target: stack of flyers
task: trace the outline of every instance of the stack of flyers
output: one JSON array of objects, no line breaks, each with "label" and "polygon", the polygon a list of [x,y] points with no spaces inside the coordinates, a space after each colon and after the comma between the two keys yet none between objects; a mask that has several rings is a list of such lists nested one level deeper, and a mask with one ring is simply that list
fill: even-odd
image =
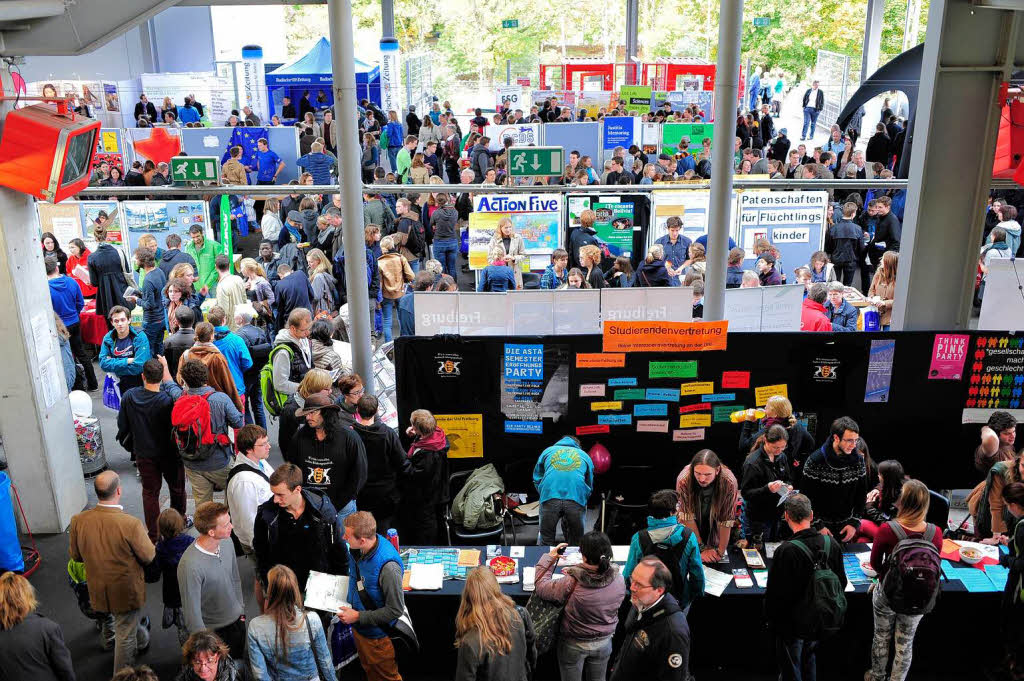
[{"label": "stack of flyers", "polygon": [[766,567],[766,565],[759,552],[755,549],[743,549],[742,552],[744,558],[748,566],[752,568],[762,569]]},{"label": "stack of flyers", "polygon": [[753,586],[753,581],[746,569],[734,569],[733,572],[735,583],[738,588],[749,588]]}]

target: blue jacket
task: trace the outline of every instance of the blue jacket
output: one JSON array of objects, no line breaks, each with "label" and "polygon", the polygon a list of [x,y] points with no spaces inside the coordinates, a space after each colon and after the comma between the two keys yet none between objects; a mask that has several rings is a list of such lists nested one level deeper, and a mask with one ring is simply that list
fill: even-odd
[{"label": "blue jacket", "polygon": [[305,171],[311,173],[314,183],[318,185],[328,185],[332,184],[330,172],[335,163],[333,158],[322,152],[318,153],[309,153],[299,158],[295,163]]},{"label": "blue jacket", "polygon": [[549,264],[542,275],[540,282],[540,289],[556,289],[568,283],[568,269],[563,270],[561,278],[555,273],[553,265]]},{"label": "blue jacket", "polygon": [[240,395],[244,394],[245,381],[244,374],[254,364],[246,342],[238,335],[230,332],[229,327],[225,326],[214,327],[215,332],[213,342],[218,349],[225,357],[237,390]]},{"label": "blue jacket", "polygon": [[191,106],[178,107],[179,122],[182,124],[200,122],[200,117],[197,109]]},{"label": "blue jacket", "polygon": [[[705,233],[697,238],[695,242],[701,244],[705,249],[705,253],[706,257],[710,258],[710,252],[708,246],[708,234]],[[732,237],[730,236],[728,240],[729,250],[736,248],[736,243]]]},{"label": "blue jacket", "polygon": [[503,292],[516,289],[516,283],[513,271],[508,265],[492,265],[487,266],[483,271],[480,277],[477,287],[478,292],[488,291],[491,292]]},{"label": "blue jacket", "polygon": [[593,487],[593,463],[588,454],[578,447],[572,437],[566,436],[543,451],[534,469],[533,481],[540,494],[540,503],[553,499],[565,499],[573,501],[585,507]]},{"label": "blue jacket", "polygon": [[689,154],[677,162],[676,169],[676,174],[681,178],[684,173],[688,170],[695,170],[696,164],[693,154]]},{"label": "blue jacket", "polygon": [[415,335],[415,310],[414,303],[415,299],[411,287],[407,286],[405,293],[397,302],[399,325],[400,323],[400,334],[403,336],[411,336]]},{"label": "blue jacket", "polygon": [[321,678],[318,673],[318,659],[320,668],[333,669],[333,662],[321,620],[314,612],[302,612],[309,628],[304,624],[296,629],[287,631],[287,658],[279,645],[275,619],[270,615],[261,615],[252,620],[248,627],[248,657],[254,681],[304,681]]},{"label": "blue jacket", "polygon": [[147,326],[160,324],[162,329],[166,327],[166,310],[163,300],[163,291],[167,283],[167,277],[161,269],[155,268],[145,275],[141,291],[142,296],[140,302],[143,309],[143,324]]},{"label": "blue jacket", "polygon": [[674,269],[678,269],[688,258],[688,251],[692,243],[689,238],[680,234],[675,244],[671,244],[669,235],[665,234],[657,239],[655,242],[663,247],[665,261],[670,263]]},{"label": "blue jacket", "polygon": [[80,288],[76,281],[66,275],[62,275],[48,280],[50,296],[53,309],[61,319],[65,326],[69,326],[79,323],[80,319],[79,315],[84,306],[84,299]]},{"label": "blue jacket", "polygon": [[75,360],[71,348],[69,340],[59,337],[58,339],[66,383],[68,391],[72,391],[76,379],[77,371]]},{"label": "blue jacket", "polygon": [[114,343],[117,333],[114,329],[106,334],[101,344],[99,361],[101,369],[107,373],[112,373],[119,376],[138,376],[142,374],[143,364],[152,356],[147,336],[133,328],[129,328],[129,336],[133,337],[134,353],[134,360],[129,364],[126,359],[121,359],[114,356]]},{"label": "blue jacket", "polygon": [[825,302],[825,311],[832,325],[833,332],[840,332],[857,331],[857,322],[859,318],[859,311],[848,301],[844,299],[838,310],[835,309],[830,300]]},{"label": "blue jacket", "polygon": [[742,266],[729,266],[727,270],[726,288],[739,288],[742,284],[743,270]]},{"label": "blue jacket", "polygon": [[[357,559],[349,547],[349,588],[348,599],[354,610],[367,611],[358,592],[358,584],[361,578],[365,590],[377,609],[384,607],[385,598],[379,582],[380,572],[387,562],[396,562],[401,570],[402,560],[394,546],[383,536],[377,533],[377,545],[369,555],[362,555]],[[358,622],[354,626],[361,636],[374,639],[386,638],[387,634],[380,628],[375,626],[360,626]]]},{"label": "blue jacket", "polygon": [[387,135],[388,145],[389,148],[400,148],[403,146],[404,136],[404,130],[400,122],[391,121],[385,126],[384,131]]},{"label": "blue jacket", "polygon": [[[680,559],[679,568],[680,575],[685,576],[685,581],[680,591],[673,589],[673,593],[679,601],[680,607],[685,609],[692,601],[704,594],[705,580],[696,533],[690,532],[687,544]],[[654,543],[662,542],[673,548],[682,541],[684,526],[678,523],[674,516],[658,520],[648,515],[647,528]],[[640,546],[639,533],[635,533],[631,540],[628,556],[622,572],[628,587],[632,571],[644,556]]]}]

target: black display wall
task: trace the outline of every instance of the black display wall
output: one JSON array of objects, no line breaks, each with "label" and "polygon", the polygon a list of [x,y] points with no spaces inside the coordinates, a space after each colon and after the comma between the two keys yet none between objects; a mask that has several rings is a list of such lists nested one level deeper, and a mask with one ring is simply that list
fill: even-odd
[{"label": "black display wall", "polygon": [[[1015,358],[1024,359],[1023,339],[1001,334],[963,334],[964,347],[945,368],[933,362],[936,333],[911,332],[869,334],[729,333],[727,350],[686,353],[626,352],[622,368],[580,368],[578,354],[602,352],[602,336],[502,337],[402,337],[396,343],[398,409],[403,430],[413,409],[424,408],[439,414],[482,414],[484,459],[453,459],[453,468],[479,465],[484,461],[501,462],[509,490],[532,489],[528,476],[540,452],[563,435],[610,420],[606,433],[580,435],[585,449],[600,441],[612,452],[612,471],[602,479],[625,485],[632,466],[653,466],[660,485],[651,485],[649,471],[643,477],[645,487],[673,486],[676,475],[698,449],[709,447],[738,469],[740,425],[716,420],[715,407],[754,407],[757,387],[785,385],[796,412],[809,418],[809,428],[817,443],[825,440],[832,419],[845,415],[857,420],[875,462],[897,457],[909,473],[936,489],[972,487],[982,477],[972,465],[981,425],[961,425],[964,407],[1018,407],[1024,387],[1024,365],[1015,365]],[[699,440],[674,441],[674,430],[693,438],[701,434],[692,428],[680,428],[680,408],[695,416],[708,414],[712,421]],[[865,402],[866,392],[884,389],[885,348],[891,342],[891,377],[885,401]],[[712,382],[712,394],[711,411],[705,411],[705,393],[679,396],[681,384]],[[869,389],[869,359],[873,342],[883,354],[881,365],[873,367]],[[743,385],[743,372],[749,372],[748,388],[722,388],[723,372],[742,372],[725,376],[728,385]],[[942,380],[928,376],[959,373],[957,355],[962,355],[962,378]],[[650,422],[641,428],[659,428],[667,420],[666,432],[638,432],[638,421]],[[719,409],[716,417],[725,419],[728,409]],[[667,415],[642,415],[663,409]]]}]

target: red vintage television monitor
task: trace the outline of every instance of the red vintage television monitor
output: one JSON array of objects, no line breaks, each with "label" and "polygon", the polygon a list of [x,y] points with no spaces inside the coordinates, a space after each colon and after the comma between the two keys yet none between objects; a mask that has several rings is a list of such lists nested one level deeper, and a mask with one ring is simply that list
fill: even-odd
[{"label": "red vintage television monitor", "polygon": [[99,121],[67,112],[63,102],[59,104],[44,103],[37,104],[12,111],[7,114],[0,143],[0,185],[55,203],[72,196],[88,185],[92,158],[101,126]]}]

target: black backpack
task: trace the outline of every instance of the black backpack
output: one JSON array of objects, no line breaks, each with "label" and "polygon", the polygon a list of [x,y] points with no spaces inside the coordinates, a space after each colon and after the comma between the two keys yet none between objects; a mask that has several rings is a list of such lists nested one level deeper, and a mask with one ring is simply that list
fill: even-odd
[{"label": "black backpack", "polygon": [[929,523],[921,538],[909,538],[902,526],[897,521],[888,521],[888,525],[899,540],[887,560],[887,570],[881,584],[885,598],[894,612],[905,615],[921,615],[930,612],[934,607],[940,590],[941,562],[940,552],[932,542],[937,530],[936,526]]},{"label": "black backpack", "polygon": [[[642,556],[655,555],[669,570],[672,577],[672,586],[669,593],[680,600],[686,578],[680,568],[680,562],[687,546],[692,531],[684,526],[681,539],[676,545],[670,545],[665,542],[653,542],[649,530],[645,529],[637,533]],[[700,594],[691,594],[693,598]]]},{"label": "black backpack", "polygon": [[823,549],[815,555],[808,546],[800,540],[791,540],[791,544],[800,548],[811,561],[813,566],[811,576],[803,599],[794,609],[794,630],[798,637],[807,640],[821,640],[838,632],[843,626],[847,605],[844,589],[838,577],[828,565],[828,557],[831,546],[831,538],[825,534]]}]

